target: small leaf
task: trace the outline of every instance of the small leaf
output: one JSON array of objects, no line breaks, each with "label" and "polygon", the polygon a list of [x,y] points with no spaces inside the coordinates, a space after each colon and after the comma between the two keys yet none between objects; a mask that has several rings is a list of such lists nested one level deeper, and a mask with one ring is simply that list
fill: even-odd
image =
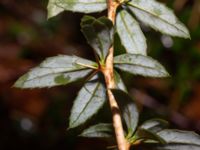
[{"label": "small leaf", "polygon": [[127,89],[124,83],[123,82],[123,81],[120,76],[118,72],[116,71],[114,71],[114,76],[116,87],[116,88],[121,90],[127,93],[128,93],[127,90]]},{"label": "small leaf", "polygon": [[200,146],[200,136],[193,132],[188,131],[174,130],[168,129],[164,129],[166,130],[163,130],[157,133],[157,135],[164,139],[167,143],[182,144],[189,144],[193,145],[192,144]]},{"label": "small leaf", "polygon": [[151,143],[155,141],[156,143],[156,141],[160,143],[165,144],[166,142],[163,138],[154,133],[149,130],[139,128],[136,132],[135,137],[134,136],[135,141],[140,140],[140,141],[149,142]]},{"label": "small leaf", "polygon": [[49,0],[47,7],[48,13],[47,12],[47,17],[48,19],[55,16],[64,11],[64,9],[62,8],[57,6],[56,3],[58,0]]},{"label": "small leaf", "polygon": [[192,144],[168,144],[166,145],[158,145],[160,146],[156,145],[152,147],[154,148],[151,150],[199,150],[200,148],[200,146]]},{"label": "small leaf", "polygon": [[140,127],[141,129],[145,129],[150,131],[154,133],[156,133],[162,130],[167,128],[168,126],[168,122],[164,120],[160,119],[150,119],[152,120],[148,120],[143,123]]},{"label": "small leaf", "polygon": [[121,11],[117,13],[116,22],[116,28],[120,38],[122,42],[122,43],[126,49],[127,53],[138,54],[146,55],[146,48],[147,50],[146,40],[144,35],[140,28],[140,27],[137,21],[125,10],[121,10]]},{"label": "small leaf", "polygon": [[84,123],[89,119],[95,114],[96,114],[101,107],[102,107],[106,100],[106,90],[105,85],[101,82],[99,80],[97,75],[96,75],[88,82],[83,86],[78,95],[73,105],[71,112],[70,119],[69,128],[73,128],[78,126]]},{"label": "small leaf", "polygon": [[146,144],[142,144],[138,146],[140,147],[136,146],[138,147],[133,147],[133,149],[137,149],[135,148],[142,150],[199,150],[200,148],[199,146],[191,144],[187,145],[189,144],[154,144],[150,143],[152,144],[146,143],[148,144],[144,143]]},{"label": "small leaf", "polygon": [[125,48],[121,42],[120,38],[117,32],[115,32],[114,37],[114,41],[113,45],[114,49],[114,54],[115,56],[120,55],[126,53],[126,49]]},{"label": "small leaf", "polygon": [[112,137],[113,135],[113,129],[112,124],[102,123],[89,127],[90,128],[86,129],[82,132],[80,136],[94,138],[103,138]]},{"label": "small leaf", "polygon": [[112,89],[112,92],[119,106],[120,110],[122,113],[123,118],[125,121],[126,125],[128,129],[128,134],[132,135],[134,132],[136,128],[138,123],[139,113],[136,105],[130,96],[126,93],[120,90],[116,89]]},{"label": "small leaf", "polygon": [[140,75],[150,77],[168,77],[169,75],[162,65],[155,60],[150,57],[142,55],[130,54],[124,54],[122,55],[116,56],[114,59],[114,66],[117,68],[135,75]]},{"label": "small leaf", "polygon": [[61,56],[57,56],[48,58],[44,61],[37,67],[33,69],[27,73],[17,80],[14,86],[20,88],[37,88],[50,87],[60,85],[64,85],[75,81],[88,75],[92,70],[88,68],[96,68],[97,64],[93,62],[76,56],[72,56],[60,55]]},{"label": "small leaf", "polygon": [[165,129],[157,133],[156,132],[157,136],[158,136],[166,142],[165,144],[154,144],[142,145],[149,149],[156,150],[199,150],[200,148],[200,136],[193,132],[177,130]]},{"label": "small leaf", "polygon": [[160,31],[160,32],[168,35],[186,38],[190,38],[189,32],[187,28],[180,22],[174,14],[172,10],[168,8],[163,4],[154,0],[133,0],[128,3],[130,9],[140,21],[156,30]]},{"label": "small leaf", "polygon": [[100,19],[95,19],[94,17],[86,16],[84,16],[81,22],[81,30],[86,38],[88,42],[96,52],[100,58],[100,60],[105,60],[106,57],[108,53],[108,51],[112,43],[112,22],[106,18],[104,17],[98,18]]},{"label": "small leaf", "polygon": [[107,7],[106,0],[49,0],[48,7],[47,5],[48,11],[48,18],[54,17],[60,13],[65,10],[69,11],[85,13],[91,13],[100,12],[106,9]]}]

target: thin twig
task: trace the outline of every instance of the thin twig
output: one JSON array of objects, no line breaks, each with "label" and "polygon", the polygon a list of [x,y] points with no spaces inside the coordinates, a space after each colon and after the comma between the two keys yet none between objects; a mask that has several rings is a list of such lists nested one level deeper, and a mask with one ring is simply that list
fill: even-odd
[{"label": "thin twig", "polygon": [[[129,145],[125,138],[124,134],[123,129],[122,121],[119,108],[117,103],[111,91],[111,89],[115,88],[114,74],[113,71],[113,58],[114,50],[113,46],[109,49],[109,53],[107,57],[105,67],[103,68],[101,68],[105,77],[106,84],[107,88],[108,97],[112,113],[113,123],[114,128],[116,136],[116,139],[118,147],[119,150],[127,150],[129,149]],[[119,3],[113,0],[107,0],[108,10],[108,17],[113,23],[114,25],[115,21],[116,10],[119,4]]]}]

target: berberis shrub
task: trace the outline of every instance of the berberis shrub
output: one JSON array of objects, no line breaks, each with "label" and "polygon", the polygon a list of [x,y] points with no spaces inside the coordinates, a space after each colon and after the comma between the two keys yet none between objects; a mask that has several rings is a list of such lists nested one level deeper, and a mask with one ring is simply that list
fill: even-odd
[{"label": "berberis shrub", "polygon": [[[133,98],[129,96],[128,92],[117,70],[127,72],[133,75],[140,75],[146,77],[160,78],[165,77],[169,77],[169,75],[163,66],[157,61],[147,55],[147,46],[145,37],[140,27],[138,20],[142,23],[164,34],[177,37],[190,38],[189,32],[185,26],[177,19],[172,10],[168,8],[163,4],[155,0],[65,0],[49,0],[48,7],[48,18],[54,17],[65,10],[75,12],[89,14],[103,11],[107,9],[108,15],[97,18],[87,15],[84,16],[81,21],[81,30],[87,40],[88,44],[93,48],[96,62],[75,56],[61,55],[48,58],[38,66],[34,68],[17,80],[14,86],[18,88],[43,88],[64,85],[81,79],[85,79],[85,83],[79,92],[74,102],[71,112],[69,124],[69,128],[74,128],[82,125],[97,113],[107,100],[109,100],[113,115],[113,124],[101,123],[90,127],[79,134],[84,137],[109,138],[113,138],[115,132],[116,136],[117,146],[119,150],[123,150],[128,149],[132,146],[137,145],[143,145],[148,147],[148,149],[161,150],[200,150],[200,136],[192,132],[171,129],[167,129],[168,125],[166,121],[159,119],[148,120],[142,124],[138,125],[139,112]],[[116,45],[115,36],[119,36],[120,41],[127,52],[116,56],[113,55],[115,50],[120,51]],[[123,124],[123,130],[119,127]],[[119,120],[116,120],[116,115]]]}]

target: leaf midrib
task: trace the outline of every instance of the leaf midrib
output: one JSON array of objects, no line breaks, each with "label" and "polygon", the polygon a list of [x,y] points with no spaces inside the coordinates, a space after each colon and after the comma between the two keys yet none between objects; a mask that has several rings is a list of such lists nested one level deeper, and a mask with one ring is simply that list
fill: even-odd
[{"label": "leaf midrib", "polygon": [[164,22],[174,27],[178,30],[184,32],[182,33],[189,34],[180,29],[176,26],[169,22],[168,22],[154,13],[145,9],[142,9],[144,8],[137,6],[139,5],[135,5],[131,3],[128,3],[128,5],[140,10],[141,10],[147,13],[148,14],[149,14],[155,17],[156,18],[158,18]]},{"label": "leaf midrib", "polygon": [[[114,64],[118,65],[122,64],[120,65],[127,65],[134,66],[138,66],[143,68],[152,69],[150,70],[154,70],[156,69],[155,68],[148,66],[143,66],[138,64],[124,63],[114,63]],[[158,68],[160,69],[155,71],[157,71],[162,73],[166,73],[160,70],[162,69]]]},{"label": "leaf midrib", "polygon": [[[73,125],[80,117],[87,107],[93,98],[95,94],[101,83],[99,82],[98,82],[95,89],[94,90],[92,94],[89,92],[88,93],[92,96],[90,98],[83,109],[82,110],[77,117],[76,120],[74,120],[71,124],[72,127]],[[85,88],[84,86],[83,88]]]},{"label": "leaf midrib", "polygon": [[[129,32],[127,33],[131,33],[131,31],[129,29],[127,23],[126,25],[126,21],[125,21],[123,16],[124,16],[123,12],[120,13],[120,14],[122,22],[124,23],[125,29]],[[131,40],[132,38],[132,40],[136,47],[137,47],[137,45],[135,41],[130,34],[128,34],[130,38]],[[136,50],[137,52],[138,47]],[[127,49],[126,51],[128,51]]]},{"label": "leaf midrib", "polygon": [[[93,4],[91,5],[98,4],[106,4],[106,3],[102,1],[96,2],[83,2],[77,1],[79,2],[67,2],[66,6],[67,4],[71,5],[74,5],[78,3],[79,4],[88,5]],[[59,6],[61,2],[62,3],[65,3],[63,1],[59,0],[59,2],[53,2],[53,3],[58,5],[56,6],[63,8],[64,7]]]},{"label": "leaf midrib", "polygon": [[[67,71],[66,70],[64,71],[57,72],[49,73],[39,76],[37,76],[33,78],[29,79],[24,82],[26,82],[37,79],[38,78],[42,78],[49,75],[54,75],[64,73],[70,73],[78,71],[89,70],[91,69],[85,68],[81,68],[83,69],[79,69]],[[40,68],[42,68],[41,66]],[[29,73],[28,72],[28,74],[29,74]]]}]

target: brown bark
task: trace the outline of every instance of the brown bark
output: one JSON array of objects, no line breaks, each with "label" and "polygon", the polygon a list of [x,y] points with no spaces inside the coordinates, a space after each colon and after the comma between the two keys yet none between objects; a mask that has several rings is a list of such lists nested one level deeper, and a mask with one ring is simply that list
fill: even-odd
[{"label": "brown bark", "polygon": [[[123,130],[122,121],[119,108],[117,103],[111,91],[111,89],[115,88],[114,74],[113,69],[113,59],[114,49],[112,46],[109,50],[109,53],[106,60],[105,66],[102,70],[105,77],[109,102],[111,108],[113,121],[113,124],[115,132],[117,144],[119,150],[128,150],[129,148],[129,144],[125,139]],[[119,4],[119,3],[113,0],[107,0],[108,10],[108,17],[113,23],[114,25],[115,21],[116,10]]]}]

